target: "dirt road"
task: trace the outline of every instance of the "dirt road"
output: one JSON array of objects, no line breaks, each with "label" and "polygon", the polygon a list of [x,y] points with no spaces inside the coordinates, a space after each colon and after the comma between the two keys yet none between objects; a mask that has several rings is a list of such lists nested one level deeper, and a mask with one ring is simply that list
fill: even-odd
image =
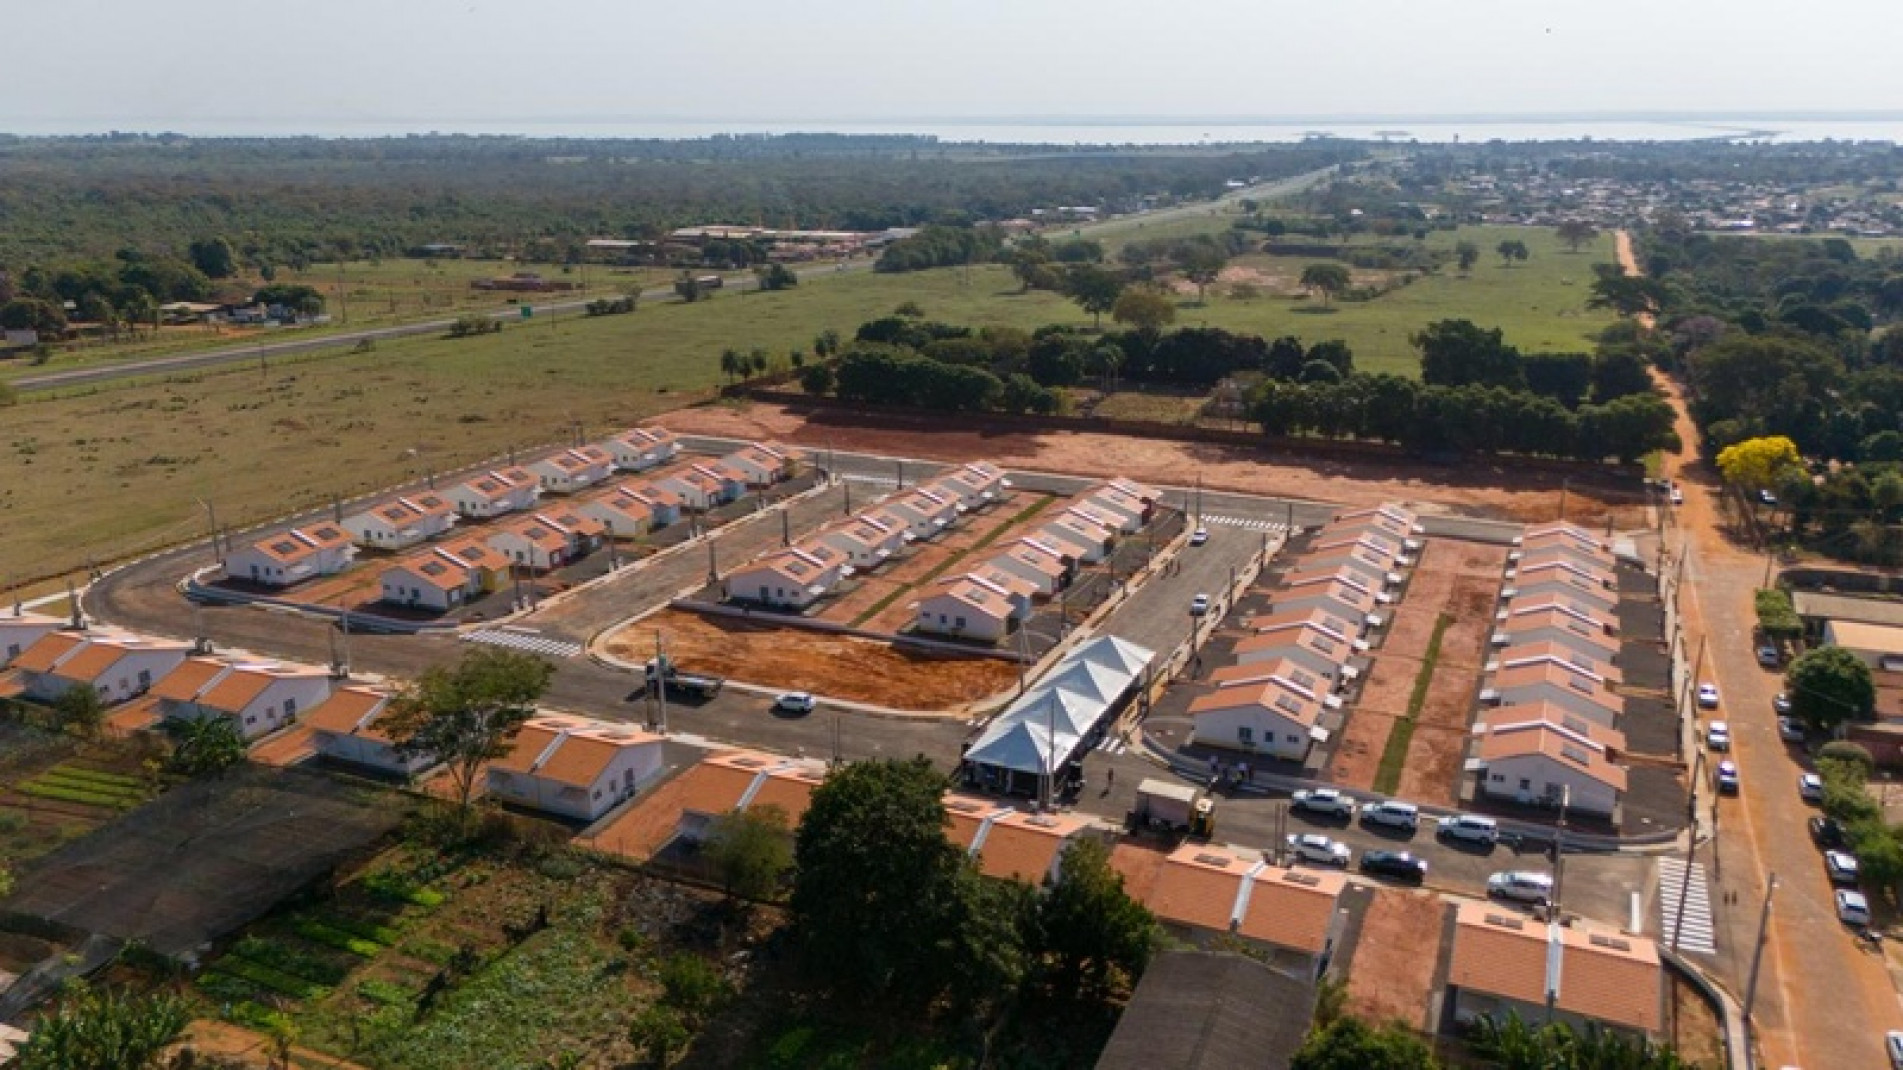
[{"label": "dirt road", "polygon": [[1400,460],[1364,461],[1296,451],[1141,438],[1086,432],[1039,432],[985,427],[974,419],[914,421],[755,402],[736,406],[704,406],[670,412],[658,420],[677,433],[749,439],[777,439],[808,446],[946,461],[989,459],[1007,467],[1088,476],[1114,473],[1142,481],[1181,486],[1199,475],[1205,488],[1355,505],[1395,502],[1439,512],[1526,522],[1554,520],[1565,496],[1567,519],[1594,527],[1604,525],[1609,508],[1618,527],[1643,526],[1642,506],[1610,506],[1576,481],[1568,491],[1560,474],[1515,469],[1513,462],[1476,459],[1455,467]]}]

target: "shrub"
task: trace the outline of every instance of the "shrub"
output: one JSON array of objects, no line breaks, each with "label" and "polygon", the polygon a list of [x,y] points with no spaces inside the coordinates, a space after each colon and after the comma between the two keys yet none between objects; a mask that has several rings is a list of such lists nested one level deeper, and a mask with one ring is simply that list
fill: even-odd
[{"label": "shrub", "polygon": [[29,781],[18,786],[17,791],[30,796],[115,809],[130,809],[136,801],[121,795],[108,794],[33,781]]},{"label": "shrub", "polygon": [[292,976],[326,985],[334,985],[343,979],[348,970],[334,963],[309,953],[276,941],[254,936],[248,936],[238,941],[229,954]]},{"label": "shrub", "polygon": [[209,971],[199,977],[196,983],[201,992],[214,999],[226,1003],[236,1003],[248,1000],[257,992],[255,986],[239,978],[217,971]]},{"label": "shrub", "polygon": [[389,947],[397,944],[402,938],[401,929],[392,925],[379,923],[364,919],[357,919],[328,915],[310,920],[328,928]]},{"label": "shrub", "polygon": [[1759,629],[1768,637],[1782,639],[1795,639],[1802,635],[1803,629],[1802,622],[1795,610],[1790,593],[1782,589],[1760,589],[1755,592],[1754,599]]},{"label": "shrub", "polygon": [[1828,760],[1844,762],[1858,767],[1861,778],[1866,780],[1875,768],[1874,758],[1866,747],[1854,742],[1838,740],[1823,744],[1818,753],[1819,761]]},{"label": "shrub", "polygon": [[46,775],[59,777],[70,780],[91,782],[106,786],[115,786],[130,789],[138,790],[143,788],[143,783],[139,778],[83,768],[67,764],[61,764],[48,771]]}]

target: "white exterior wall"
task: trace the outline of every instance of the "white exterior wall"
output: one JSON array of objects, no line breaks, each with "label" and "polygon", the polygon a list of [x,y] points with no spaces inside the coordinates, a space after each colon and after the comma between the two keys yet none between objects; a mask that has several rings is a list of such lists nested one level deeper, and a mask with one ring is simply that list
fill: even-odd
[{"label": "white exterior wall", "polygon": [[1557,798],[1564,789],[1570,788],[1569,810],[1610,816],[1619,802],[1618,793],[1610,786],[1561,761],[1542,754],[1534,754],[1496,759],[1490,762],[1481,779],[1481,788],[1488,795],[1525,804],[1536,803],[1546,798]]},{"label": "white exterior wall", "polygon": [[441,612],[462,604],[468,591],[461,587],[448,591],[441,590],[432,582],[426,582],[406,568],[388,568],[380,576],[381,601],[388,604],[409,607],[425,608]]},{"label": "white exterior wall", "polygon": [[351,763],[403,776],[413,775],[427,766],[429,758],[419,755],[404,759],[390,745],[361,735],[319,730],[313,734],[314,747],[319,754],[332,759]]},{"label": "white exterior wall", "polygon": [[1036,568],[1019,560],[1010,554],[1001,555],[987,559],[987,564],[999,570],[1020,578],[1034,585],[1038,595],[1048,597],[1057,591],[1057,577]]},{"label": "white exterior wall", "polygon": [[136,650],[121,658],[94,682],[107,703],[117,703],[135,697],[148,689],[162,677],[180,665],[188,654],[184,649]]},{"label": "white exterior wall", "polygon": [[761,568],[742,568],[728,575],[724,582],[730,598],[790,608],[805,608],[818,598],[807,589],[813,585],[793,581],[776,570]]},{"label": "white exterior wall", "polygon": [[[1300,761],[1305,758],[1310,746],[1308,728],[1260,706],[1245,706],[1197,713],[1193,718],[1192,742]],[[1245,742],[1241,731],[1247,728],[1251,738]]]},{"label": "white exterior wall", "polygon": [[63,622],[48,618],[21,617],[17,618],[0,618],[0,668],[4,668],[28,648],[40,639],[63,626]]},{"label": "white exterior wall", "polygon": [[402,527],[395,526],[374,512],[364,512],[346,518],[341,525],[359,545],[386,550],[398,550],[418,545],[449,530],[454,523],[451,516],[428,515],[414,518]]},{"label": "white exterior wall", "polygon": [[539,570],[547,570],[561,566],[564,558],[561,548],[548,548],[531,542],[514,533],[505,531],[492,534],[487,538],[487,544],[515,564]]},{"label": "white exterior wall", "polygon": [[662,770],[662,748],[658,741],[621,747],[620,752],[589,789],[566,785],[531,774],[510,773],[492,769],[488,775],[486,789],[489,795],[526,807],[584,821],[594,821],[653,781]]},{"label": "white exterior wall", "polygon": [[966,602],[947,594],[938,594],[920,600],[916,624],[919,630],[960,637],[994,641],[1008,634],[1008,618],[988,617]]}]

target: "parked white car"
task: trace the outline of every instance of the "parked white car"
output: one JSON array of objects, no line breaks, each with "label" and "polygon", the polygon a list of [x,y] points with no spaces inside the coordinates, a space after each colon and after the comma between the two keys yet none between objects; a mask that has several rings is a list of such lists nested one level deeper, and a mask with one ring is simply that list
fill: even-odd
[{"label": "parked white car", "polygon": [[1498,842],[1499,831],[1497,822],[1491,818],[1463,814],[1441,820],[1438,826],[1438,834],[1453,839],[1492,846]]},{"label": "parked white car", "polygon": [[1731,740],[1728,723],[1724,721],[1711,721],[1707,729],[1707,745],[1710,750],[1720,752],[1726,752],[1730,750]]},{"label": "parked white car", "polygon": [[1362,820],[1367,824],[1414,831],[1418,827],[1419,813],[1418,807],[1412,804],[1398,801],[1383,801],[1366,805],[1361,812]]},{"label": "parked white car", "polygon": [[1813,773],[1799,775],[1798,786],[1800,796],[1803,800],[1811,802],[1821,802],[1824,795],[1824,783],[1821,776]]},{"label": "parked white car", "polygon": [[1532,871],[1508,871],[1493,874],[1488,880],[1488,894],[1492,897],[1531,903],[1543,903],[1550,900],[1553,889],[1553,878],[1548,874]]},{"label": "parked white car", "polygon": [[1861,927],[1868,926],[1872,920],[1867,899],[1861,892],[1847,889],[1840,889],[1835,892],[1836,913],[1840,921],[1846,924]]},{"label": "parked white car", "polygon": [[1291,801],[1291,809],[1335,817],[1352,818],[1357,806],[1352,798],[1333,788],[1300,789],[1294,792]]},{"label": "parked white car", "polygon": [[1859,876],[1859,866],[1857,858],[1848,852],[1842,851],[1827,851],[1824,855],[1824,861],[1829,879],[1834,883],[1855,885]]},{"label": "parked white car", "polygon": [[1700,708],[1707,709],[1716,709],[1719,705],[1719,693],[1715,684],[1709,683],[1701,683],[1698,688],[1697,695],[1697,703]]},{"label": "parked white car", "polygon": [[1290,835],[1287,840],[1289,848],[1298,860],[1321,865],[1347,867],[1351,859],[1351,851],[1347,845],[1328,837],[1315,834]]}]

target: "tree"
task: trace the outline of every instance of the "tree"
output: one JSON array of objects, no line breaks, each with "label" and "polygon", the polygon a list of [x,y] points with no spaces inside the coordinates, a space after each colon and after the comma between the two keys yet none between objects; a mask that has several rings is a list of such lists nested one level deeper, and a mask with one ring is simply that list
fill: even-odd
[{"label": "tree", "polygon": [[507,755],[523,724],[533,715],[535,705],[554,674],[554,664],[532,654],[488,645],[471,645],[455,663],[433,665],[391,698],[383,727],[399,754],[446,765],[456,793],[459,811],[467,815],[476,777],[485,763]]},{"label": "tree", "polygon": [[1323,1028],[1311,1030],[1289,1065],[1291,1070],[1438,1070],[1439,1064],[1428,1047],[1402,1025],[1388,1025],[1376,1029],[1355,1017],[1341,1017]]},{"label": "tree", "polygon": [[1585,353],[1534,353],[1523,356],[1522,366],[1527,388],[1536,394],[1555,399],[1569,409],[1578,407],[1585,398],[1591,386],[1592,374],[1592,357]]},{"label": "tree", "polygon": [[1604,404],[1621,397],[1654,391],[1654,387],[1645,356],[1633,348],[1602,349],[1593,358],[1591,373],[1591,397],[1596,404]]},{"label": "tree", "polygon": [[662,1001],[678,1012],[690,1029],[698,1029],[730,993],[730,985],[715,966],[702,957],[688,953],[676,953],[662,962],[658,972],[663,991]]},{"label": "tree", "polygon": [[1589,308],[1610,309],[1622,316],[1636,318],[1655,316],[1663,312],[1668,304],[1671,293],[1664,283],[1652,277],[1626,274],[1616,265],[1598,264],[1593,267],[1595,277],[1587,303]]},{"label": "tree", "polygon": [[1158,330],[1174,322],[1176,315],[1176,304],[1165,294],[1157,290],[1145,287],[1135,287],[1123,291],[1118,297],[1112,309],[1113,321],[1142,330]]},{"label": "tree", "polygon": [[96,739],[106,715],[106,705],[94,687],[81,685],[68,688],[54,703],[54,709],[63,730],[82,739]]},{"label": "tree", "polygon": [[1064,851],[1059,878],[1037,905],[1032,953],[1045,961],[1055,992],[1083,992],[1097,999],[1107,994],[1118,975],[1132,984],[1141,976],[1161,935],[1152,912],[1125,894],[1122,877],[1110,866],[1108,849],[1098,840],[1080,836]]},{"label": "tree", "polygon": [[97,990],[82,983],[65,991],[52,1011],[41,1015],[17,1057],[17,1070],[150,1070],[159,1066],[166,1049],[182,1035],[192,1019],[186,1002],[166,992],[136,997],[113,990]]},{"label": "tree", "polygon": [[1469,272],[1478,260],[1481,254],[1478,245],[1470,241],[1462,240],[1455,244],[1455,254],[1459,271],[1463,273]]},{"label": "tree", "polygon": [[173,749],[168,759],[168,767],[177,774],[194,778],[218,775],[243,761],[246,754],[245,742],[236,725],[228,718],[220,715],[192,719],[167,718],[163,723],[165,731],[172,741]]},{"label": "tree", "polygon": [[30,297],[15,299],[0,307],[0,327],[9,330],[33,330],[45,334],[57,334],[65,329],[67,321],[63,311],[57,303]]},{"label": "tree", "polygon": [[1510,268],[1515,261],[1526,261],[1530,256],[1528,248],[1524,242],[1518,239],[1508,239],[1500,242],[1496,247],[1496,251],[1503,261],[1503,267]]},{"label": "tree", "polygon": [[878,760],[854,763],[835,771],[814,793],[796,836],[794,886],[789,905],[794,934],[816,979],[840,994],[863,997],[887,996],[919,1007],[942,992],[961,965],[947,954],[958,912],[957,883],[964,856],[944,836],[943,776],[922,756],[908,761]]},{"label": "tree", "polygon": [[1559,1028],[1552,1024],[1541,1027],[1530,1026],[1516,1013],[1509,1011],[1504,1019],[1484,1014],[1475,1021],[1469,1040],[1475,1053],[1496,1070],[1551,1070],[1555,1065],[1555,1047],[1559,1040]]},{"label": "tree", "polygon": [[727,348],[721,354],[719,360],[720,371],[732,382],[737,381],[745,376],[749,361],[737,349]]},{"label": "tree", "polygon": [[1186,244],[1177,257],[1178,266],[1185,279],[1198,287],[1198,304],[1206,304],[1207,287],[1217,281],[1227,262],[1227,256],[1212,242],[1194,242]]},{"label": "tree", "polygon": [[1597,238],[1599,232],[1592,224],[1583,220],[1567,220],[1556,226],[1556,235],[1568,248],[1570,252],[1577,253],[1582,246],[1591,242]]},{"label": "tree", "polygon": [[1785,472],[1802,468],[1802,459],[1794,442],[1788,437],[1778,435],[1749,439],[1721,449],[1716,459],[1720,471],[1727,482],[1746,491],[1757,491],[1777,486]]},{"label": "tree", "polygon": [[835,372],[829,364],[812,364],[801,370],[799,379],[802,389],[811,394],[824,395],[832,390],[835,382]]},{"label": "tree", "polygon": [[731,811],[714,819],[709,829],[704,849],[728,896],[756,900],[771,899],[778,890],[781,879],[792,864],[789,821],[784,809],[770,804]]},{"label": "tree", "polygon": [[816,336],[813,345],[813,352],[820,357],[827,357],[839,353],[841,346],[841,338],[839,332],[833,329],[826,329]]},{"label": "tree", "polygon": [[679,1012],[658,1002],[647,1007],[632,1020],[629,1027],[629,1039],[643,1054],[651,1065],[664,1068],[670,1065],[692,1039],[692,1034]]},{"label": "tree", "polygon": [[1521,359],[1518,350],[1505,343],[1500,328],[1484,329],[1465,319],[1437,321],[1411,336],[1409,341],[1421,351],[1421,379],[1425,384],[1452,386],[1471,384],[1522,389],[1525,385]]},{"label": "tree", "polygon": [[1306,266],[1300,277],[1300,285],[1306,289],[1321,295],[1324,307],[1328,306],[1334,296],[1347,290],[1351,284],[1351,275],[1346,266],[1334,263],[1317,263]]},{"label": "tree", "polygon": [[235,274],[235,257],[230,243],[222,236],[190,242],[188,255],[194,267],[213,280],[227,278]]},{"label": "tree", "polygon": [[1071,267],[1065,274],[1064,292],[1085,311],[1093,315],[1093,325],[1100,327],[1102,313],[1113,310],[1124,289],[1124,280],[1116,272],[1088,264],[1078,264]]},{"label": "tree", "polygon": [[254,293],[253,301],[258,304],[283,307],[302,315],[314,315],[321,312],[324,306],[323,296],[315,289],[307,285],[279,283],[265,286]]},{"label": "tree", "polygon": [[763,291],[778,291],[797,287],[799,280],[798,274],[784,264],[775,263],[754,269],[759,289]]},{"label": "tree", "polygon": [[1869,718],[1875,706],[1875,686],[1870,668],[1849,650],[1834,645],[1811,649],[1793,661],[1786,674],[1785,689],[1790,698],[1793,714],[1815,729],[1828,730],[1848,720]]}]

